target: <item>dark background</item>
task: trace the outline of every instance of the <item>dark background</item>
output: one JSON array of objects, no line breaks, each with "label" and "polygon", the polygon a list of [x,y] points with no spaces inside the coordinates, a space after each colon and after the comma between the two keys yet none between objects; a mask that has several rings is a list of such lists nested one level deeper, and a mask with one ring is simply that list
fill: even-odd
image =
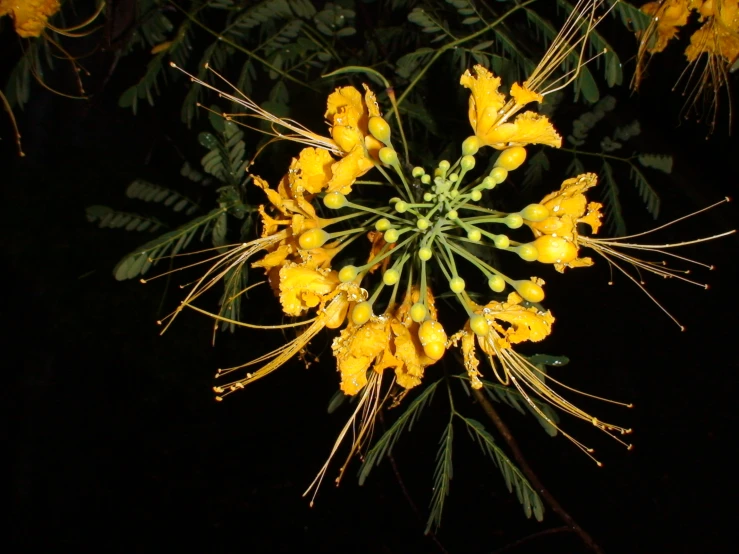
[{"label": "dark background", "polygon": [[[174,550],[209,552],[440,552],[439,546],[423,534],[437,443],[444,424],[432,407],[444,408],[439,395],[423,420],[396,447],[397,468],[418,511],[413,510],[387,460],[375,470],[364,487],[357,487],[353,466],[339,489],[333,488],[334,465],[313,509],[301,495],[324,461],[348,413],[326,414],[326,406],[338,383],[325,335],[312,348],[324,361],[307,370],[296,361],[259,383],[219,404],[212,399],[214,368],[245,360],[283,340],[279,333],[240,332],[219,337],[217,349],[210,346],[211,324],[188,312],[162,337],[155,322],[177,304],[186,275],[147,284],[114,282],[110,271],[121,256],[149,238],[118,231],[101,230],[85,221],[84,208],[92,204],[120,205],[126,185],[137,176],[166,184],[180,164],[177,152],[194,143],[194,133],[183,133],[176,109],[146,109],[136,117],[114,105],[122,83],[131,82],[136,60],[122,67],[92,102],[72,102],[37,89],[20,119],[27,158],[14,158],[8,123],[2,117],[3,262],[7,279],[2,298],[6,361],[10,455],[11,547],[8,551],[147,552]],[[567,429],[596,450],[605,467],[599,469],[564,439],[549,439],[533,419],[500,407],[534,469],[567,510],[609,552],[729,552],[735,534],[737,481],[735,466],[737,361],[736,336],[737,239],[733,237],[685,249],[688,255],[717,265],[714,272],[695,271],[698,279],[712,283],[709,291],[672,281],[648,279],[650,290],[688,327],[684,334],[623,277],[611,288],[606,264],[562,276],[547,272],[549,306],[557,318],[555,333],[539,350],[573,359],[556,374],[572,386],[636,404],[634,410],[621,410],[584,399],[578,403],[599,416],[634,428],[634,450],[629,453],[589,426],[566,420]],[[737,140],[727,136],[725,106],[715,135],[707,142],[705,125],[678,121],[681,98],[669,92],[674,76],[667,65],[637,97],[620,90],[620,125],[637,116],[645,129],[640,139],[643,150],[675,154],[673,175],[653,178],[663,204],[661,223],[737,192]],[[492,463],[459,430],[456,435],[453,482],[438,540],[452,553],[490,553],[524,537],[562,524],[550,511],[542,524],[527,521]],[[719,233],[737,226],[737,206],[728,204],[659,234],[665,242]],[[529,540],[511,552],[585,551],[575,534],[556,533]],[[636,194],[625,181],[622,198],[632,232],[653,227]],[[275,299],[255,297],[247,304],[254,315],[278,309]],[[471,403],[466,413],[483,421],[483,411]]]}]

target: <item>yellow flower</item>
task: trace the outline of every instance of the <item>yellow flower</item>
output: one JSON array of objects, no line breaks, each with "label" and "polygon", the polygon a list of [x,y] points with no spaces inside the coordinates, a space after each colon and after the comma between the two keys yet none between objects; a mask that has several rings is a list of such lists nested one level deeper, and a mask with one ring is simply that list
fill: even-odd
[{"label": "yellow flower", "polygon": [[367,383],[367,372],[378,356],[389,349],[390,337],[390,326],[389,319],[385,317],[372,317],[369,321],[358,327],[350,323],[333,342],[332,349],[337,361],[337,367],[341,375],[340,389],[347,395],[356,395]]},{"label": "yellow flower", "polygon": [[299,316],[309,309],[317,307],[326,297],[336,289],[340,283],[337,272],[324,269],[313,269],[289,262],[280,267],[279,280],[280,300],[285,314],[292,316]]},{"label": "yellow flower", "polygon": [[[437,361],[426,354],[418,332],[420,326],[410,318],[410,307],[419,300],[419,289],[415,287],[394,313],[389,312],[381,316],[374,316],[367,322],[360,326],[348,325],[334,341],[332,347],[341,376],[341,390],[347,395],[356,395],[367,383],[367,373],[370,367],[379,374],[389,368],[394,370],[397,384],[407,390],[420,384],[423,377],[425,368]],[[428,299],[432,321],[436,323],[436,311],[433,307],[433,297],[428,291]]]},{"label": "yellow flower", "polygon": [[660,1],[649,2],[641,7],[641,11],[653,17],[654,19],[656,28],[652,31],[657,33],[656,39],[652,47],[647,50],[651,53],[662,52],[670,41],[677,35],[678,28],[684,26],[688,21],[690,10],[690,0],[658,0]]},{"label": "yellow flower", "polygon": [[59,0],[0,0],[0,17],[9,13],[14,21],[14,26],[16,31],[19,36],[24,38],[35,37],[39,37],[42,33],[47,25],[47,20],[59,11],[60,7]]},{"label": "yellow flower", "polygon": [[302,196],[304,191],[312,195],[320,192],[326,188],[331,177],[331,167],[335,161],[326,150],[309,147],[303,149],[300,153],[298,158],[293,158],[288,175],[289,185],[294,197]]},{"label": "yellow flower", "polygon": [[538,261],[545,263],[553,263],[556,270],[562,273],[566,267],[585,267],[593,264],[592,258],[577,258],[580,243],[576,224],[588,224],[593,234],[597,233],[601,224],[601,203],[588,202],[584,193],[597,184],[597,176],[592,173],[586,173],[574,178],[568,179],[563,182],[560,189],[545,196],[541,203],[548,209],[550,216],[541,221],[535,222],[524,220],[537,238],[534,243],[539,253]]},{"label": "yellow flower", "polygon": [[[718,23],[713,19],[704,23],[702,27],[694,32],[690,40],[690,44],[685,51],[685,56],[689,62],[694,62],[702,54],[708,54],[708,55],[722,58],[724,62],[731,63],[739,57],[739,32],[733,31]],[[739,22],[739,15],[736,20]]]},{"label": "yellow flower", "polygon": [[501,80],[481,65],[474,66],[475,76],[468,70],[461,77],[460,84],[471,90],[468,116],[476,136],[485,144],[497,149],[503,149],[513,146],[521,146],[529,144],[543,144],[559,148],[562,140],[547,117],[528,111],[518,115],[513,122],[508,120],[526,104],[535,101],[541,102],[543,98],[540,94],[514,83],[511,89],[512,100],[506,100],[506,96],[498,91]]},{"label": "yellow flower", "polygon": [[[521,305],[523,299],[515,292],[510,292],[506,302],[490,302],[478,311],[486,320],[490,328],[488,335],[480,338],[480,345],[484,352],[490,355],[495,355],[495,350],[492,345],[493,340],[498,348],[510,348],[512,344],[520,343],[525,341],[538,342],[550,335],[554,318],[549,311],[543,312],[534,307],[527,308]],[[502,326],[501,322],[507,324]]]},{"label": "yellow flower", "polygon": [[365,92],[364,98],[356,88],[350,86],[339,88],[328,96],[326,116],[331,126],[331,135],[336,143],[347,155],[330,167],[333,176],[328,185],[328,192],[337,191],[348,195],[355,180],[373,168],[378,151],[383,145],[368,133],[368,125],[369,117],[381,115],[374,93],[364,84]]}]

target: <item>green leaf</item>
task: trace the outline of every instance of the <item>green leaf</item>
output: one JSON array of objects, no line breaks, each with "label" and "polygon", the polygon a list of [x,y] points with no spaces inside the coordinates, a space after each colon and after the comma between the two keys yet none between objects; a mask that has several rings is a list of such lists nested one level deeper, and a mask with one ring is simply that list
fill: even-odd
[{"label": "green leaf", "polygon": [[607,161],[603,161],[603,168],[604,182],[606,186],[604,200],[606,211],[605,223],[612,234],[619,235],[624,235],[626,232],[626,226],[619,197],[619,189],[613,175],[613,171],[611,166]]},{"label": "green leaf", "polygon": [[453,427],[451,419],[445,429],[439,442],[440,446],[437,455],[437,463],[434,475],[434,484],[431,502],[430,503],[430,513],[424,534],[428,534],[432,529],[436,529],[440,526],[444,502],[449,493],[450,483],[453,476],[452,454],[453,438]]},{"label": "green leaf", "polygon": [[192,240],[199,228],[210,223],[222,213],[224,209],[218,208],[203,216],[196,218],[182,226],[159,237],[143,245],[123,258],[116,266],[113,271],[115,278],[120,281],[134,278],[145,274],[151,266],[156,264],[158,260],[168,255],[173,257]]},{"label": "green leaf", "polygon": [[528,519],[533,515],[537,521],[543,521],[544,507],[538,494],[523,474],[513,463],[496,443],[493,437],[479,421],[459,415],[466,425],[470,435],[483,451],[493,462],[501,472],[509,492],[515,491],[517,497],[522,506]]},{"label": "green leaf", "polygon": [[134,231],[141,232],[145,231],[154,232],[161,228],[166,226],[157,219],[134,213],[117,211],[106,206],[96,205],[86,207],[86,217],[89,222],[98,223],[99,228],[122,228],[128,231]]},{"label": "green leaf", "polygon": [[630,177],[639,192],[641,199],[645,204],[648,212],[652,215],[655,220],[659,217],[660,201],[659,197],[652,187],[651,187],[646,178],[634,164],[630,164]]},{"label": "green leaf", "polygon": [[363,485],[373,468],[378,465],[384,456],[391,451],[402,432],[406,429],[410,431],[422,411],[430,402],[437,387],[441,380],[437,380],[429,385],[406,407],[404,411],[387,431],[377,441],[367,453],[359,470],[359,484]]},{"label": "green leaf", "polygon": [[196,203],[179,193],[170,189],[151,183],[142,179],[137,179],[132,182],[128,186],[125,193],[128,198],[137,199],[147,202],[156,202],[172,208],[176,212],[184,211],[185,215],[191,215],[200,208]]},{"label": "green leaf", "polygon": [[667,174],[671,173],[673,166],[673,157],[670,155],[644,154],[640,154],[637,159],[642,166],[658,170]]}]

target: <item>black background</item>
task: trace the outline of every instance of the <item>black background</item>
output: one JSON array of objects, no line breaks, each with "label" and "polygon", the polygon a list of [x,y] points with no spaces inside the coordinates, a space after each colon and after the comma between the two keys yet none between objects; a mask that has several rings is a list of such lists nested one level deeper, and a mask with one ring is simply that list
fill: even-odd
[{"label": "black background", "polygon": [[[137,176],[166,183],[179,163],[174,145],[184,150],[195,141],[177,122],[177,109],[144,109],[135,117],[114,105],[123,84],[133,80],[134,61],[123,65],[93,102],[72,102],[35,88],[32,101],[20,118],[27,158],[13,157],[8,122],[2,117],[2,208],[5,287],[2,297],[11,471],[11,551],[146,552],[177,550],[207,552],[439,552],[438,546],[423,533],[437,444],[444,422],[430,411],[396,449],[397,467],[419,512],[413,510],[386,460],[361,488],[354,477],[355,463],[339,489],[333,487],[331,471],[313,509],[301,495],[323,463],[347,413],[327,415],[326,407],[337,383],[325,335],[311,349],[324,360],[307,370],[297,361],[221,404],[214,402],[211,390],[215,368],[247,359],[283,339],[279,333],[242,332],[220,338],[212,349],[210,322],[188,312],[162,337],[155,322],[177,303],[185,276],[147,284],[114,282],[110,271],[119,258],[148,238],[99,229],[85,221],[84,208],[92,204],[119,205],[126,185]],[[557,318],[554,335],[537,350],[568,355],[573,362],[556,373],[574,387],[636,404],[631,411],[580,401],[589,410],[634,429],[634,450],[629,453],[589,426],[566,420],[575,437],[596,448],[605,467],[599,469],[563,438],[549,439],[532,418],[501,408],[535,471],[574,518],[609,552],[730,552],[736,523],[736,336],[737,238],[730,238],[685,249],[690,256],[717,265],[714,272],[695,271],[712,286],[706,291],[673,281],[649,278],[649,288],[688,328],[683,333],[623,277],[611,288],[606,264],[560,276],[547,272],[549,306]],[[674,76],[667,67],[637,96],[617,90],[626,111],[616,125],[638,117],[645,131],[639,139],[644,150],[675,154],[673,175],[654,179],[663,204],[661,223],[737,192],[737,140],[727,136],[725,106],[715,135],[707,142],[705,125],[678,121],[681,99],[668,92]],[[543,524],[527,521],[493,465],[457,429],[452,486],[438,540],[452,553],[488,553],[535,532],[562,525],[550,511]],[[722,232],[737,226],[737,208],[731,203],[664,231],[659,240],[672,241]],[[585,551],[574,534],[556,533],[529,540],[511,552]],[[632,232],[654,226],[627,182],[622,199]],[[277,309],[276,299],[255,294],[248,305],[254,316]],[[470,402],[466,413],[483,421],[484,413]],[[431,406],[444,409],[441,395]]]}]

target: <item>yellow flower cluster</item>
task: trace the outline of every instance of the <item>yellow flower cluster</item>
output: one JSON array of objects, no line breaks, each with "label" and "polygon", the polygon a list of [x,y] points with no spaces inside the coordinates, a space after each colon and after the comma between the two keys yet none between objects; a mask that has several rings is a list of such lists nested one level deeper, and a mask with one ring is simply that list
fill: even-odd
[{"label": "yellow flower cluster", "polygon": [[656,36],[654,42],[647,50],[651,53],[662,52],[670,41],[676,37],[679,29],[687,24],[692,12],[696,13],[703,25],[691,35],[690,43],[685,52],[686,58],[692,62],[704,53],[719,56],[729,63],[735,61],[739,55],[739,0],[664,0],[646,3],[640,10],[654,17]]},{"label": "yellow flower cluster", "polygon": [[9,14],[13,20],[15,29],[18,35],[23,38],[38,37],[42,34],[47,25],[48,19],[59,11],[60,7],[60,0],[0,0],[0,17]]},{"label": "yellow flower cluster", "polygon": [[[405,392],[421,384],[427,369],[442,359],[449,348],[459,344],[472,388],[483,387],[477,348],[491,363],[493,372],[502,383],[514,385],[528,401],[531,393],[583,419],[597,421],[569,403],[547,385],[542,372],[513,350],[516,344],[541,341],[551,333],[554,316],[536,304],[544,300],[543,280],[537,277],[515,281],[472,253],[469,243],[514,253],[526,261],[554,264],[556,269],[592,265],[591,259],[577,257],[583,241],[576,226],[584,222],[596,233],[600,224],[600,204],[587,202],[584,193],[597,183],[592,173],[566,180],[559,190],[518,212],[504,213],[477,204],[484,191],[491,191],[524,162],[529,143],[560,147],[561,139],[548,118],[521,108],[543,97],[535,91],[514,83],[508,100],[500,91],[500,79],[480,65],[462,75],[460,83],[470,90],[469,117],[474,134],[462,143],[462,156],[453,164],[443,159],[430,174],[418,166],[406,177],[392,146],[390,126],[382,117],[375,95],[365,84],[364,95],[353,87],[339,87],[328,98],[325,115],[331,139],[292,125],[298,141],[309,144],[293,160],[275,189],[256,174],[252,182],[265,193],[268,203],[259,207],[263,235],[252,243],[238,247],[230,257],[239,263],[261,249],[265,254],[251,265],[263,270],[286,316],[305,318],[306,329],[289,344],[249,364],[267,361],[259,370],[216,390],[220,398],[267,374],[301,351],[321,329],[341,329],[331,345],[343,394],[360,396],[360,405],[375,406],[363,415],[362,431],[352,451],[372,424],[383,374],[390,369],[393,385]],[[357,179],[372,169],[379,170],[398,193],[386,204],[372,205],[348,200]],[[469,316],[462,328],[450,337],[437,312],[434,289],[445,276],[449,289]],[[479,305],[469,296],[456,261],[469,263],[487,277],[489,289],[498,294],[509,288],[506,300]],[[475,165],[475,155],[485,146],[501,151],[491,171],[462,184]],[[369,254],[361,267],[336,261],[345,248],[362,237],[369,239]],[[521,243],[488,228],[495,225],[516,229],[527,225],[535,237],[532,242]],[[610,434],[626,430],[598,422],[597,426]],[[337,217],[325,217],[317,201],[327,210],[340,212]],[[389,300],[381,300],[383,290],[390,291]],[[400,182],[392,178],[387,170],[394,170]],[[220,261],[220,276],[226,264]]]}]

